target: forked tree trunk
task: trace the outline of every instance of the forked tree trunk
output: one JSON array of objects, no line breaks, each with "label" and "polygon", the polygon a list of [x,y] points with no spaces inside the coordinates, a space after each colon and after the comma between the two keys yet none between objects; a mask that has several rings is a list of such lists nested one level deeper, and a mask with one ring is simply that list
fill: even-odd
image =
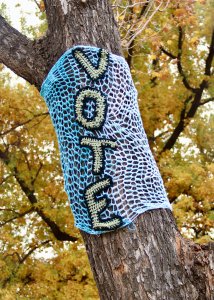
[{"label": "forked tree trunk", "polygon": [[[82,232],[92,270],[95,278],[101,299],[106,300],[111,299],[115,300],[142,299],[162,300],[167,299],[171,300],[184,299],[195,300],[214,299],[212,279],[213,265],[213,253],[212,244],[200,246],[182,238],[176,227],[171,211],[164,209],[159,209],[144,213],[137,218],[132,229],[128,228],[118,230],[114,232],[97,236],[87,234]],[[18,74],[39,88],[43,80],[52,66],[65,50],[75,45],[92,45],[104,48],[115,54],[121,54],[120,39],[111,8],[107,0],[46,0],[45,4],[49,28],[46,36],[38,41],[32,42],[8,25],[4,19],[0,19],[0,60]]]}]

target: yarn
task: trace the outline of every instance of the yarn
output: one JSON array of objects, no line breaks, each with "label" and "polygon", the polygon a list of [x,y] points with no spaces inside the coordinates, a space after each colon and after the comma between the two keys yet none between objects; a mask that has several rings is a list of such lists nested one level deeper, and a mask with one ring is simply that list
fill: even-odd
[{"label": "yarn", "polygon": [[171,209],[158,168],[150,150],[138,107],[137,93],[132,80],[129,68],[124,58],[110,53],[103,49],[89,46],[75,46],[63,54],[50,71],[42,86],[41,93],[47,104],[58,138],[65,184],[65,189],[68,195],[75,220],[75,224],[78,228],[91,234],[99,234],[114,230],[132,223],[139,214],[152,209],[165,208]]}]

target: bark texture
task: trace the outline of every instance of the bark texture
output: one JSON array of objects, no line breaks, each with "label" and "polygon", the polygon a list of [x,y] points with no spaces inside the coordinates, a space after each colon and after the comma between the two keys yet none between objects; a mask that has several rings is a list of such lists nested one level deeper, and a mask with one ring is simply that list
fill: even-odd
[{"label": "bark texture", "polygon": [[[169,210],[160,209],[144,213],[135,220],[134,228],[127,228],[98,236],[93,236],[82,232],[89,258],[101,299],[126,300],[130,299],[171,300],[184,299],[195,300],[214,299],[213,270],[213,252],[212,245],[200,246],[182,238],[176,227],[174,219]],[[116,25],[111,8],[107,0],[45,0],[47,18],[49,27],[46,36],[36,41],[31,41],[8,25],[4,19],[0,17],[0,60],[20,76],[24,78],[39,89],[50,68],[67,49],[77,44],[98,46],[106,49],[116,54],[121,54],[120,41]]]},{"label": "bark texture", "polygon": [[110,233],[97,237],[89,236],[83,232],[83,234],[88,254],[100,294],[101,299],[112,299],[116,300],[135,299],[169,300],[186,299],[190,300],[199,299],[212,299],[212,267],[213,255],[210,244],[203,247],[182,238],[175,225],[174,218],[169,210],[160,209],[147,212],[141,215],[135,222],[135,229],[123,229],[119,230],[115,233]]},{"label": "bark texture", "polygon": [[35,43],[19,32],[8,24],[3,17],[0,16],[0,61],[11,69],[18,75],[25,79],[29,82],[39,87],[44,77],[44,72],[46,65],[43,60],[37,52],[37,48],[33,46]]},{"label": "bark texture", "polygon": [[113,16],[108,0],[97,1],[93,0],[46,0],[45,3],[48,26],[48,30],[45,36],[35,41],[32,41],[13,28],[0,15],[0,61],[15,72],[18,75],[22,77],[39,89],[44,79],[47,75],[50,69],[63,53],[68,49],[75,45],[90,45],[105,48],[115,54],[121,54],[120,41],[116,23]]}]

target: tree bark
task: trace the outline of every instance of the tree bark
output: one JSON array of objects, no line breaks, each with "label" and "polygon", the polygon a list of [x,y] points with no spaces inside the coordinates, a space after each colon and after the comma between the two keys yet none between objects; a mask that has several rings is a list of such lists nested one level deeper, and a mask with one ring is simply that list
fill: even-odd
[{"label": "tree bark", "polygon": [[173,216],[169,210],[160,209],[147,212],[143,214],[136,220],[134,231],[128,228],[96,237],[82,233],[93,272],[99,291],[101,299],[123,300],[128,299],[176,300],[185,299],[193,300],[212,299],[212,268],[213,254],[210,246],[203,247],[182,238],[176,227]]},{"label": "tree bark", "polygon": [[36,51],[37,50],[34,46],[34,42],[30,40],[25,36],[12,27],[6,22],[4,18],[0,16],[0,61],[11,69],[19,76],[25,79],[29,82],[39,87],[44,77],[45,62]]},{"label": "tree bark", "polygon": [[[95,278],[101,299],[108,300],[130,299],[175,300],[180,299],[201,300],[206,299],[210,300],[214,297],[212,281],[213,269],[213,250],[211,245],[201,246],[193,243],[182,238],[176,227],[172,214],[169,210],[160,209],[149,211],[139,216],[134,223],[134,228],[124,228],[111,233],[95,236],[82,232],[92,270]],[[75,45],[92,45],[104,48],[115,54],[121,54],[120,39],[111,8],[107,0],[46,0],[45,4],[48,23],[48,32],[44,37],[36,41],[31,41],[9,26],[2,17],[0,21],[0,60],[6,65],[39,89],[50,68],[67,49]]]}]

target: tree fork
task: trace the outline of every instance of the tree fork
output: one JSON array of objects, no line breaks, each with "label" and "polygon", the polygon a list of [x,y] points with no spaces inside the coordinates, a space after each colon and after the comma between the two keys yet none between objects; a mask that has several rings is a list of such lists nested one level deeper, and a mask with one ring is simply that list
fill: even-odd
[{"label": "tree fork", "polygon": [[[212,284],[212,270],[213,250],[209,247],[203,247],[182,238],[176,227],[171,211],[164,209],[158,209],[141,214],[135,221],[133,229],[127,227],[111,233],[95,236],[82,232],[82,234],[101,299],[106,300],[111,299],[116,300],[120,299],[143,300],[151,299],[158,300],[196,299],[200,300],[205,299],[211,300],[213,295]],[[48,31],[45,37],[33,42],[29,40],[11,27],[1,18],[0,23],[0,60],[15,72],[39,88],[51,67],[66,50],[75,45],[92,45],[104,48],[113,53],[120,55],[121,49],[119,35],[110,5],[107,0],[88,0],[84,1],[76,0],[46,0],[45,4],[48,23]]]}]

